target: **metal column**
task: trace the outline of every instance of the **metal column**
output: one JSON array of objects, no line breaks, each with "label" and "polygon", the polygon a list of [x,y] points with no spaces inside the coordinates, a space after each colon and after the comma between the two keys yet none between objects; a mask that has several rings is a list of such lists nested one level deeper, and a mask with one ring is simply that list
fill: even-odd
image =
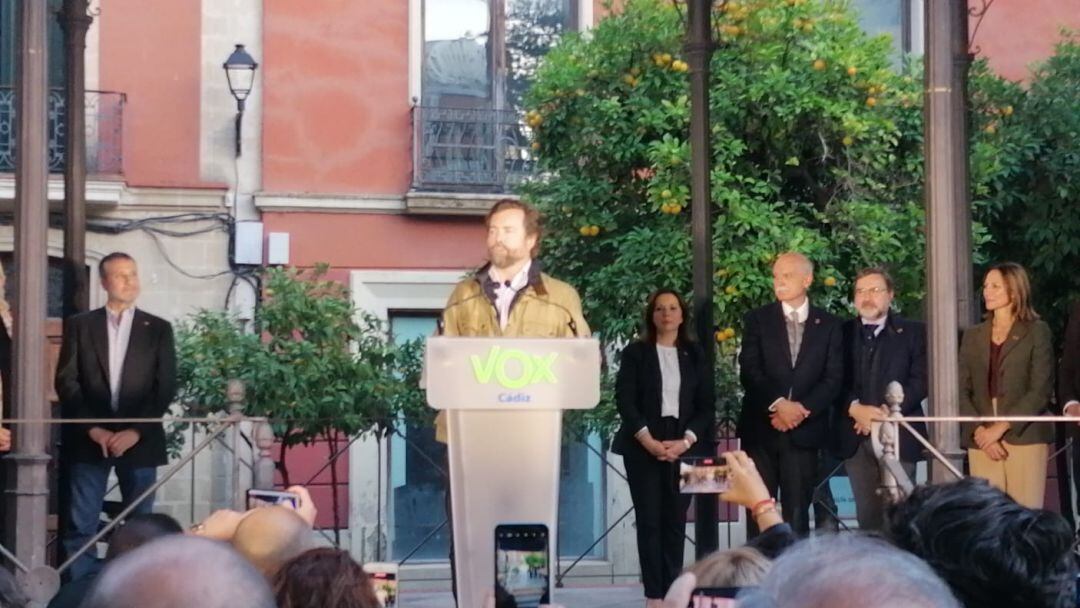
[{"label": "metal column", "polygon": [[[13,402],[16,417],[30,420],[48,418],[44,336],[47,284],[47,236],[48,204],[47,200],[46,113],[47,88],[46,31],[48,8],[46,1],[18,2],[17,66],[16,85],[17,109],[17,135],[15,191],[15,258],[18,269],[16,283],[17,301],[13,337]],[[10,545],[21,562],[31,568],[45,564],[48,499],[47,470],[48,427],[42,422],[28,422],[13,429],[14,451],[9,457],[13,482],[9,485],[6,530],[15,540]]]},{"label": "metal column", "polygon": [[[952,35],[957,0],[929,0],[926,21],[927,54],[925,61],[925,198],[927,221],[927,306],[930,379],[930,409],[933,416],[955,416],[958,412],[958,267],[960,263],[957,253],[958,213],[955,201],[957,190],[957,136],[960,131],[955,125],[957,97],[963,92],[955,89]],[[934,445],[952,460],[960,458],[958,425],[954,421],[933,424],[931,431]],[[931,478],[937,482],[951,479],[944,466],[935,462],[931,470]]]},{"label": "metal column", "polygon": [[[688,30],[685,48],[688,59],[691,94],[690,150],[692,231],[693,241],[693,308],[698,340],[704,350],[708,363],[705,381],[709,389],[710,404],[715,402],[714,390],[715,354],[713,302],[713,262],[712,239],[713,218],[710,186],[711,150],[709,108],[710,63],[713,51],[711,20],[712,0],[689,0],[688,5]],[[718,504],[715,496],[706,494],[695,497],[695,548],[698,560],[717,550],[719,537],[717,526]],[[699,440],[709,455],[715,452],[715,437],[710,426],[710,432]]]}]

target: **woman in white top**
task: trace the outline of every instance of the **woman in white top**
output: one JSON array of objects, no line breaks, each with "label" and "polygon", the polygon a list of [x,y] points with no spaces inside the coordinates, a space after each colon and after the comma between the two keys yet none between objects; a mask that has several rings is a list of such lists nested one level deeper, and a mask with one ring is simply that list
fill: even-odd
[{"label": "woman in white top", "polygon": [[612,450],[623,456],[636,519],[638,550],[647,608],[661,608],[666,590],[681,572],[688,497],[678,492],[679,458],[711,429],[714,408],[708,401],[708,387],[704,381],[706,360],[702,349],[691,341],[686,304],[674,290],[660,289],[649,297],[644,316],[644,330],[641,337],[623,350],[616,383],[616,400],[622,424],[613,442]]}]

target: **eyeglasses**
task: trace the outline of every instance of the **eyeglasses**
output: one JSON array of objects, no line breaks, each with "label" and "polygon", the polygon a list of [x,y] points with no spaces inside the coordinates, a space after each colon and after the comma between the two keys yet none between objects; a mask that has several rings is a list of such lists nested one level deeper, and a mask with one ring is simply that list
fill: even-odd
[{"label": "eyeglasses", "polygon": [[871,288],[856,288],[854,292],[856,296],[859,296],[867,294],[873,295],[877,295],[885,293],[889,293],[887,288],[879,287],[873,287]]}]

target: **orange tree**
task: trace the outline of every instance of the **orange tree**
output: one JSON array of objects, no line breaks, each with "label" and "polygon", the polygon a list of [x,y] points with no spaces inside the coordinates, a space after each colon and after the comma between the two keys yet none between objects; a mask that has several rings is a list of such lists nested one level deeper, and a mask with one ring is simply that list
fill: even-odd
[{"label": "orange tree", "polygon": [[[852,277],[859,266],[889,265],[898,283],[898,307],[917,317],[924,287],[921,80],[917,67],[899,70],[888,38],[866,36],[845,3],[810,0],[717,1],[712,19],[718,46],[712,60],[711,103],[713,237],[716,337],[720,342],[718,408],[729,416],[737,407],[739,390],[733,370],[742,314],[772,299],[770,267],[778,252],[798,249],[817,263],[814,303],[846,315]],[[545,256],[554,272],[580,288],[589,321],[605,341],[615,345],[635,335],[646,294],[664,285],[688,293],[692,280],[689,196],[689,69],[682,51],[685,17],[682,5],[661,0],[629,0],[622,11],[607,18],[586,34],[567,37],[547,55],[527,96],[527,117],[541,176],[523,187],[523,194],[537,204],[546,216]],[[1016,92],[979,67],[979,104],[993,106]],[[609,433],[616,420],[608,403],[587,418],[586,427]],[[992,157],[995,140],[979,130],[979,150]],[[993,190],[994,167],[978,175]],[[976,247],[986,243],[985,230],[976,228]]]}]

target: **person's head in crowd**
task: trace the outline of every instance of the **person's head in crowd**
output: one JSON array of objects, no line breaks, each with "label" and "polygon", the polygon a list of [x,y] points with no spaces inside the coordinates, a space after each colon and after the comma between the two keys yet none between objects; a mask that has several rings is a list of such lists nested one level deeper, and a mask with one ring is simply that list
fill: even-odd
[{"label": "person's head in crowd", "polygon": [[1023,266],[1012,262],[1005,262],[993,265],[985,275],[983,285],[983,295],[986,319],[1001,314],[1023,321],[1034,321],[1040,318],[1034,309],[1031,284],[1029,277]]},{"label": "person's head in crowd", "polygon": [[29,605],[29,601],[13,574],[4,568],[0,567],[0,608],[23,608]]},{"label": "person's head in crowd", "polygon": [[1052,512],[1024,507],[982,479],[967,478],[954,483],[920,486],[905,500],[891,507],[887,512],[886,535],[895,545],[923,559],[947,582],[964,606],[984,608],[1023,606],[1029,608],[1074,606],[1076,564],[1072,551],[1072,530],[1064,518]]},{"label": "person's head in crowd", "polygon": [[183,534],[183,527],[173,518],[163,513],[134,514],[126,519],[113,533],[110,538],[106,555],[106,560],[111,560],[138,547],[158,538],[173,534]]},{"label": "person's head in crowd", "polygon": [[756,549],[746,546],[733,549],[717,551],[693,564],[688,570],[696,575],[697,587],[749,587],[757,585],[766,577],[772,562]]},{"label": "person's head in crowd", "polygon": [[249,563],[224,543],[186,535],[170,535],[150,542],[124,554],[107,564],[80,608],[275,608],[272,592],[265,578]]},{"label": "person's head in crowd", "polygon": [[272,582],[278,608],[379,608],[380,604],[372,587],[371,580],[361,567],[347,552],[330,548],[315,548],[307,551],[289,560],[278,570]]},{"label": "person's head in crowd", "polygon": [[911,554],[890,545],[883,540],[858,534],[843,534],[817,537],[799,543],[780,556],[759,586],[739,592],[738,603],[739,608],[959,608],[958,604],[948,587],[928,565]]},{"label": "person's head in crowd", "polygon": [[644,332],[641,338],[646,342],[655,344],[660,334],[670,332],[674,332],[676,336],[676,345],[681,346],[686,346],[692,341],[691,334],[687,321],[689,317],[689,311],[685,300],[674,290],[667,288],[655,290],[648,298],[644,312]]},{"label": "person's head in crowd", "polygon": [[295,510],[279,506],[273,506],[254,509],[247,513],[237,527],[231,541],[234,548],[247,559],[270,580],[281,566],[289,560],[312,548],[311,527]]},{"label": "person's head in crowd", "polygon": [[813,281],[814,265],[804,254],[796,252],[786,252],[777,257],[772,268],[774,293],[778,301],[786,303],[795,308],[800,307],[804,301],[808,290]]}]

